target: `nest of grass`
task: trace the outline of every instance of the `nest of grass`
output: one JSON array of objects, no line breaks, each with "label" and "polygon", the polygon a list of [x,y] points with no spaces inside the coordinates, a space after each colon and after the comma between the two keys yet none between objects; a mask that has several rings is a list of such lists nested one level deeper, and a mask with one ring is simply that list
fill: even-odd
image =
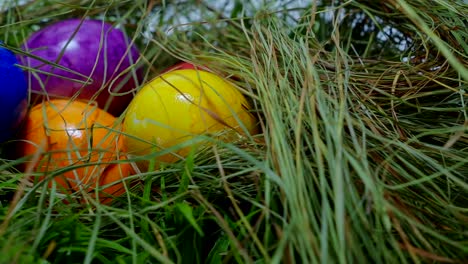
[{"label": "nest of grass", "polygon": [[26,175],[14,169],[21,161],[2,158],[0,184],[0,254],[5,262],[61,263],[79,260],[88,263],[189,263],[265,262],[270,263],[461,263],[468,259],[468,112],[466,91],[468,87],[468,4],[460,0],[323,1],[299,4],[287,1],[266,5],[257,5],[234,1],[216,5],[209,1],[71,1],[37,1],[2,9],[0,34],[9,47],[18,47],[31,32],[52,21],[73,17],[91,17],[104,19],[121,25],[141,49],[147,81],[180,59],[205,66],[230,79],[251,99],[262,130],[261,134],[234,142],[219,142],[207,136],[214,144],[177,163],[157,170],[142,171],[133,177],[137,183],[128,187],[128,192],[109,206],[86,206],[58,201],[55,193],[42,187],[20,184]]}]

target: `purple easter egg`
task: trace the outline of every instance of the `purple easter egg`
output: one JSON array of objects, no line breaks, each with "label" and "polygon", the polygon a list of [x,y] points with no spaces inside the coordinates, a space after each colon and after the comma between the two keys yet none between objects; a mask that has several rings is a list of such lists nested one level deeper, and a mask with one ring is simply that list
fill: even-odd
[{"label": "purple easter egg", "polygon": [[[139,51],[134,45],[130,45],[131,40],[122,31],[103,21],[93,20],[68,19],[47,26],[31,35],[23,45],[23,49],[32,55],[23,55],[20,59],[23,65],[32,68],[26,75],[32,91],[33,101],[39,102],[46,93],[49,98],[69,98],[75,96],[79,99],[96,101],[100,107],[115,115],[119,115],[127,106],[133,97],[132,90],[137,87],[142,80],[143,75],[141,69],[135,71],[130,68],[139,59]],[[33,58],[33,56],[55,63],[74,72],[61,69],[49,63]]]}]

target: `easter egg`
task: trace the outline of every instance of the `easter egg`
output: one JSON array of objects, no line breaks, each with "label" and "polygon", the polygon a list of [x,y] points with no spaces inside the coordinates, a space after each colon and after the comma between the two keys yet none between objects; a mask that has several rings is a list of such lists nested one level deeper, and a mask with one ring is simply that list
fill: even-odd
[{"label": "easter egg", "polygon": [[33,166],[35,172],[40,172],[39,181],[50,178],[49,187],[54,180],[58,189],[64,193],[87,192],[92,198],[95,193],[95,188],[98,188],[101,202],[107,202],[111,201],[110,197],[121,195],[124,191],[123,180],[133,172],[131,164],[117,161],[125,159],[122,137],[120,132],[121,124],[115,117],[93,105],[85,102],[54,99],[37,105],[32,108],[26,117],[24,130],[19,148],[20,156],[30,156],[30,162],[24,167]]},{"label": "easter egg", "polygon": [[[139,57],[139,52],[135,45],[130,45],[131,39],[126,36],[124,32],[103,21],[97,20],[91,20],[70,19],[58,22],[45,27],[29,36],[23,46],[24,50],[31,55],[20,56],[22,64],[31,68],[27,76],[30,83],[34,101],[40,101],[41,97],[47,94],[49,98],[69,98],[75,96],[80,99],[89,100],[95,100],[100,108],[104,109],[114,115],[119,115],[126,107],[133,97],[132,90],[137,87],[142,78],[142,72],[140,68],[135,71],[131,69]],[[53,62],[63,67],[59,69]],[[34,55],[41,59],[33,58]]]},{"label": "easter egg", "polygon": [[[254,115],[249,112],[250,106],[245,97],[231,84],[219,76],[206,71],[199,71],[192,69],[170,71],[145,84],[132,101],[127,109],[122,130],[127,135],[124,140],[127,150],[134,155],[142,155],[172,147],[176,147],[198,135],[207,134],[219,135],[220,139],[229,140],[247,133],[253,134],[257,133],[256,119]],[[156,161],[168,163],[177,161],[181,157],[186,156],[195,145],[183,147],[173,153],[164,154],[158,157]],[[144,163],[139,165],[145,167]]]},{"label": "easter egg", "polygon": [[17,65],[17,61],[15,55],[9,50],[4,47],[0,41],[0,120],[0,142],[3,142],[11,138],[18,126],[25,116],[28,104],[27,101],[28,95],[27,84],[23,72]]}]

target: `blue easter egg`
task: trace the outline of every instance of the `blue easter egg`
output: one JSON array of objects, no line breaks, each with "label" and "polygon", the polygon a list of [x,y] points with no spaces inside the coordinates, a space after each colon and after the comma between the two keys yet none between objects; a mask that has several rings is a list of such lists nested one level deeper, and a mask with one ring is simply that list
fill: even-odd
[{"label": "blue easter egg", "polygon": [[23,73],[22,69],[17,66],[18,62],[13,52],[5,48],[0,41],[0,142],[3,142],[11,138],[17,128],[25,116],[28,104],[27,100],[28,96],[28,88],[24,73]]}]

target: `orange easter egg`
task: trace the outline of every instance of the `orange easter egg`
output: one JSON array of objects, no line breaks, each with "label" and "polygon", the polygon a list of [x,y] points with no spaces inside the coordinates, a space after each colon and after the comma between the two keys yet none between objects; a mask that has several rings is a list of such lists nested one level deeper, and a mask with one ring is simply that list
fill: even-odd
[{"label": "orange easter egg", "polygon": [[[34,171],[42,173],[38,180],[43,180],[51,176],[57,184],[58,189],[67,192],[82,192],[95,193],[94,188],[99,187],[101,200],[107,203],[111,201],[108,197],[122,194],[124,189],[122,180],[130,175],[133,171],[129,163],[108,164],[112,161],[123,159],[123,145],[122,136],[120,132],[121,124],[115,117],[91,104],[79,101],[60,100],[56,99],[34,106],[27,116],[23,136],[23,141],[19,149],[21,155],[33,157],[39,154],[39,160],[30,166],[34,166]],[[104,189],[100,187],[100,186],[110,185]],[[114,186],[109,184],[115,182]]]}]

